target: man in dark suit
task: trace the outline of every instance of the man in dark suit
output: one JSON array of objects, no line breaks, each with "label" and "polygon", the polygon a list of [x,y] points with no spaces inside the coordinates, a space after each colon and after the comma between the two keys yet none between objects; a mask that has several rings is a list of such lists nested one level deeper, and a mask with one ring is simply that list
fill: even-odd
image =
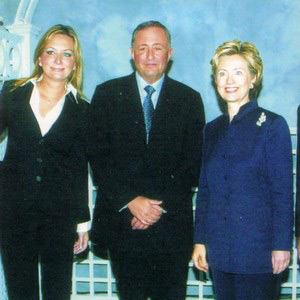
[{"label": "man in dark suit", "polygon": [[187,86],[169,78],[165,73],[169,61],[172,55],[171,38],[168,29],[159,22],[151,21],[140,24],[133,32],[131,54],[137,72],[128,76],[103,83],[97,87],[91,103],[90,123],[91,141],[90,151],[94,182],[99,188],[95,207],[91,238],[95,245],[96,252],[108,248],[118,289],[120,299],[145,300],[148,296],[152,299],[185,299],[187,272],[192,249],[192,229],[193,225],[192,204],[192,187],[197,185],[201,157],[202,131],[205,121],[203,105],[199,93]]},{"label": "man in dark suit", "polygon": [[297,244],[298,256],[300,260],[300,177],[300,149],[300,140],[299,136],[300,132],[300,106],[298,106],[297,117],[297,166],[296,177],[296,205],[295,232],[297,240]]}]

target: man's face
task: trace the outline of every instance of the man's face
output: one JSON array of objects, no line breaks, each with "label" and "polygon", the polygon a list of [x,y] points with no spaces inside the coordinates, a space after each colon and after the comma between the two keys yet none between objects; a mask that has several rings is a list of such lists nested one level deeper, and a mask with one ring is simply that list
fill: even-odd
[{"label": "man's face", "polygon": [[137,32],[133,46],[131,49],[131,55],[135,65],[136,69],[141,76],[144,80],[151,84],[155,82],[161,78],[165,72],[168,62],[172,55],[173,49],[169,47],[168,39],[163,29],[154,26],[144,29]]}]

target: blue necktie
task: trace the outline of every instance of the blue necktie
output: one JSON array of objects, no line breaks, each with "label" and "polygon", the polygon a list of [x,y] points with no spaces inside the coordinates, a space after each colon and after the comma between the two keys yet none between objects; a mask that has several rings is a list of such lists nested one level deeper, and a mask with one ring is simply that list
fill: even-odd
[{"label": "blue necktie", "polygon": [[146,128],[147,139],[147,143],[148,143],[149,135],[151,129],[152,115],[153,117],[154,107],[151,98],[152,94],[156,91],[155,90],[152,86],[149,85],[144,88],[147,93],[147,95],[144,101],[143,106],[144,115]]}]

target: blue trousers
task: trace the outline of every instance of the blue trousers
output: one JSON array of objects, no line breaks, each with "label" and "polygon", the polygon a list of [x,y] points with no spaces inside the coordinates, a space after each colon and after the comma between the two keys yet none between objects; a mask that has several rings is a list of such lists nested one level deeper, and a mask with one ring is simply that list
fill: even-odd
[{"label": "blue trousers", "polygon": [[228,273],[213,269],[211,272],[215,295],[217,300],[274,300],[278,299],[280,290],[281,280],[282,277],[281,274],[275,275],[271,273],[253,274],[238,274]]}]

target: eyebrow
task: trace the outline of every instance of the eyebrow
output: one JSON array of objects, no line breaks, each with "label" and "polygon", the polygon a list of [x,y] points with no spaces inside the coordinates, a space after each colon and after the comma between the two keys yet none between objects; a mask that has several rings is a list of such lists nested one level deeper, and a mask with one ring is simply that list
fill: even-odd
[{"label": "eyebrow", "polygon": [[[246,69],[242,67],[238,67],[233,69],[234,70],[239,70],[239,69],[243,70]],[[226,71],[229,69],[222,68],[220,69],[216,69],[219,71],[224,70],[222,71]]]},{"label": "eyebrow", "polygon": [[[50,48],[55,50],[59,50],[54,47],[49,46],[49,47],[44,48],[46,49],[50,49]],[[74,50],[70,49],[63,49],[63,51],[69,51],[74,52]]]},{"label": "eyebrow", "polygon": [[[149,46],[149,44],[144,43],[142,44],[137,45],[138,47],[143,46]],[[159,46],[157,45],[162,46],[164,45],[161,43],[156,43],[152,45],[155,46]]]}]

